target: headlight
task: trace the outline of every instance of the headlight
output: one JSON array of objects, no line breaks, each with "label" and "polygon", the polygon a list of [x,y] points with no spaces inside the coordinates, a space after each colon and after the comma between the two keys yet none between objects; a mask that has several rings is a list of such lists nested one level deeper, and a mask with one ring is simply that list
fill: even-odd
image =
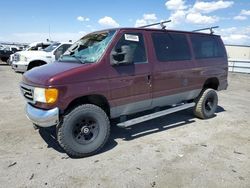
[{"label": "headlight", "polygon": [[28,58],[22,55],[20,55],[20,61],[28,61]]},{"label": "headlight", "polygon": [[56,102],[58,95],[58,90],[54,88],[47,88],[49,89],[43,88],[35,88],[34,91],[34,100],[35,102],[39,102],[51,104],[55,102]]}]

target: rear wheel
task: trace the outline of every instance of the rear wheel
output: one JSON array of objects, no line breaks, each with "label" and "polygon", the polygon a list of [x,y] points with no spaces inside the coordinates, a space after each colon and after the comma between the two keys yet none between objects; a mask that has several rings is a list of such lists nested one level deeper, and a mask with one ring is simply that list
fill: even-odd
[{"label": "rear wheel", "polygon": [[85,104],[75,108],[65,116],[62,122],[57,129],[57,138],[59,143],[66,152],[68,154],[73,157],[82,157],[91,155],[99,151],[104,145],[108,139],[110,132],[110,126],[109,119],[105,112],[99,107],[91,104]]},{"label": "rear wheel", "polygon": [[217,108],[218,101],[218,97],[216,91],[213,89],[205,89],[207,90],[203,90],[203,91],[198,98],[196,102],[196,104],[194,110],[194,114],[198,117],[202,119],[205,119],[213,117],[215,112]]}]

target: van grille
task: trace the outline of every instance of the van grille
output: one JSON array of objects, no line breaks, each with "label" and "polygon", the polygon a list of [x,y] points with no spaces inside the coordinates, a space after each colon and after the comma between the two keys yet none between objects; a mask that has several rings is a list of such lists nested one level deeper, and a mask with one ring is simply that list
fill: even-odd
[{"label": "van grille", "polygon": [[27,101],[33,103],[34,101],[34,88],[30,86],[24,85],[23,84],[20,86],[22,94]]}]

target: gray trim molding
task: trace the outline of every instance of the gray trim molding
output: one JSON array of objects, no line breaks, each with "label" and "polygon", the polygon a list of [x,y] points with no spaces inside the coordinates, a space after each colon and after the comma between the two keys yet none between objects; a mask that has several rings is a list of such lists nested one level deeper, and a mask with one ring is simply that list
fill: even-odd
[{"label": "gray trim molding", "polygon": [[151,109],[156,107],[160,107],[165,106],[177,104],[183,101],[194,99],[200,94],[201,90],[202,89],[195,89],[197,90],[193,90],[176,94],[147,100],[140,101],[119,106],[111,108],[111,118],[115,118],[120,116],[123,115],[127,115],[143,111]]}]

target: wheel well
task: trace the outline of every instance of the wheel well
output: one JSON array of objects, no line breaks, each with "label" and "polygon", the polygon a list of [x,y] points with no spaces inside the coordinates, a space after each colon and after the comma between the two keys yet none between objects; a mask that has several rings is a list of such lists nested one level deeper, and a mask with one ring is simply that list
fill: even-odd
[{"label": "wheel well", "polygon": [[33,61],[29,63],[27,71],[28,70],[29,70],[35,67],[40,66],[46,64],[46,62],[45,61],[37,60],[38,61]]},{"label": "wheel well", "polygon": [[211,78],[207,79],[203,86],[203,88],[211,88],[215,90],[217,90],[219,85],[219,80],[215,77],[213,78]]},{"label": "wheel well", "polygon": [[82,104],[93,104],[97,106],[98,106],[104,110],[109,117],[110,117],[110,108],[109,104],[107,100],[104,96],[100,95],[90,95],[81,97],[78,98],[73,100],[68,106],[65,111],[66,113],[70,111],[77,106],[81,105]]}]

